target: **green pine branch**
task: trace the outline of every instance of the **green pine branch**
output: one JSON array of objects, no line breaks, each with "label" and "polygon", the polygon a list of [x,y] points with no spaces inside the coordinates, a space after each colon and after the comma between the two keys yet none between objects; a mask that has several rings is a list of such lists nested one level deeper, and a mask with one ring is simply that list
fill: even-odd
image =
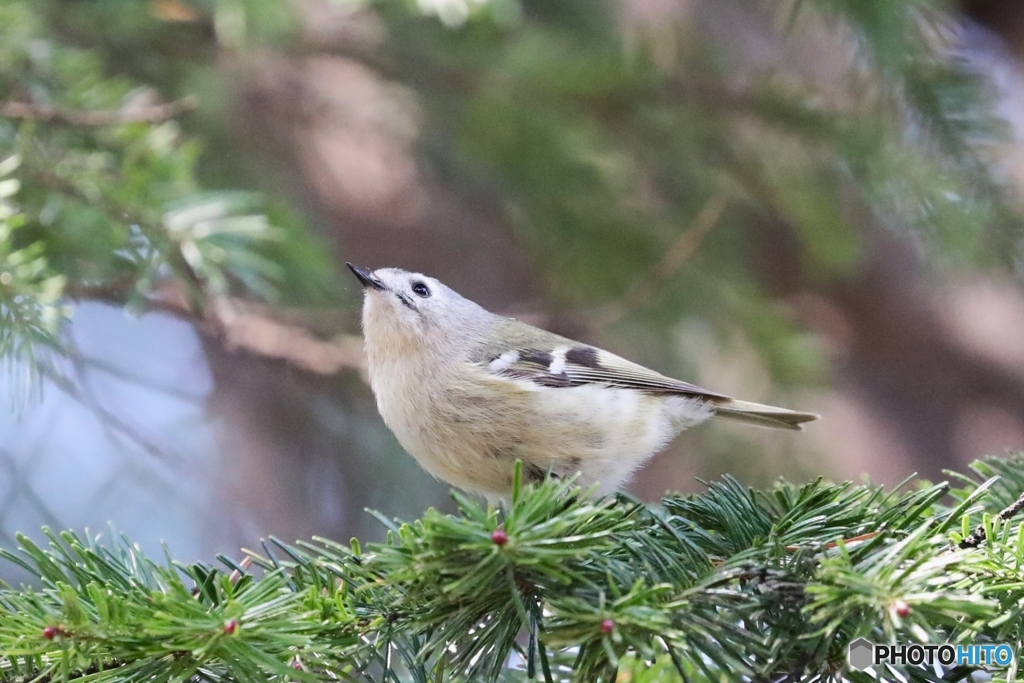
[{"label": "green pine branch", "polygon": [[[727,476],[698,496],[668,496],[660,507],[647,507],[625,497],[595,500],[566,481],[518,486],[507,510],[489,509],[458,493],[459,515],[444,515],[432,509],[411,525],[380,518],[389,528],[386,542],[364,548],[321,539],[289,545],[275,540],[241,563],[222,556],[218,567],[150,559],[124,536],[107,539],[47,531],[47,549],[19,535],[20,547],[0,554],[35,578],[33,587],[0,587],[0,681],[254,681],[277,680],[432,681],[564,680],[611,681],[628,673],[633,681],[806,680],[869,680],[845,663],[848,643],[861,636],[877,642],[1008,642],[1020,656],[1024,605],[1024,524],[995,514],[1024,489],[1024,456],[975,463],[958,488],[920,483],[912,491],[887,491],[871,485],[812,483],[799,487],[781,482],[768,491],[751,491]],[[944,680],[928,667],[905,666],[887,673],[909,680]],[[957,548],[980,521],[986,539],[975,549]],[[1012,681],[1016,670],[995,673]]]}]

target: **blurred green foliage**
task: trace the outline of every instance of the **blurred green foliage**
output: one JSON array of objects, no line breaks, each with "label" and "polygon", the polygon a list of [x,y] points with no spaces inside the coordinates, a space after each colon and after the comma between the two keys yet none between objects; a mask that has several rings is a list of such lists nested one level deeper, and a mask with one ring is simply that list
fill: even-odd
[{"label": "blurred green foliage", "polygon": [[[342,297],[330,253],[306,226],[297,202],[274,182],[279,171],[234,137],[231,94],[217,59],[226,54],[242,60],[268,48],[289,55],[325,53],[353,58],[414,92],[422,114],[417,149],[421,167],[463,197],[499,211],[541,270],[557,303],[593,322],[589,335],[607,337],[613,346],[633,337],[649,340],[644,361],[693,378],[699,358],[678,354],[678,320],[697,321],[725,348],[743,343],[756,349],[779,386],[801,386],[823,378],[824,360],[767,289],[759,265],[770,250],[791,249],[793,277],[806,286],[826,286],[858,272],[868,244],[879,232],[913,235],[937,265],[1016,266],[1024,230],[990,161],[1003,133],[984,82],[957,52],[956,24],[938,0],[813,0],[719,3],[712,11],[741,18],[727,29],[704,31],[700,17],[648,25],[613,2],[568,0],[333,3],[336,9],[372,15],[383,29],[381,43],[308,45],[293,6],[282,0],[120,1],[0,0],[0,101],[52,108],[55,117],[0,115],[0,157],[21,159],[18,194],[10,196],[8,252],[37,244],[32,277],[7,286],[3,300],[50,311],[45,335],[11,319],[1,352],[56,345],[53,322],[62,281],[73,296],[87,287],[138,308],[160,282],[177,281],[199,303],[205,295],[244,294],[286,303],[322,303]],[[61,112],[106,112],[122,118],[197,93],[202,106],[150,120],[116,120],[107,125],[81,125]],[[749,52],[766,35],[782,46],[760,63]],[[817,54],[807,36],[825,37]]]},{"label": "blurred green foliage", "polygon": [[[6,228],[0,239],[0,250],[8,252],[0,286],[0,312],[5,322],[0,355],[31,361],[36,346],[58,349],[57,328],[70,309],[56,305],[66,282],[71,298],[105,298],[143,310],[146,296],[168,279],[186,286],[196,304],[204,297],[246,292],[274,301],[283,290],[308,301],[334,284],[331,260],[282,198],[266,198],[197,181],[197,161],[204,148],[199,138],[184,133],[178,119],[194,107],[188,98],[168,104],[155,86],[172,93],[184,67],[210,68],[214,44],[206,38],[207,50],[185,53],[161,52],[170,46],[186,47],[175,39],[183,26],[155,20],[152,4],[117,2],[79,3],[0,1],[0,101],[7,106],[0,115],[0,157],[5,165]],[[247,14],[243,6],[225,2],[223,24],[239,13],[257,26],[281,27],[280,17],[292,15],[279,6],[275,16],[265,16],[270,3]],[[114,36],[152,42],[149,55],[119,62],[137,67],[127,71],[112,67],[130,45],[109,41]],[[39,320],[26,313],[39,310]]]},{"label": "blurred green foliage", "polygon": [[[795,239],[797,280],[809,286],[826,286],[858,273],[866,247],[877,232],[915,235],[938,266],[1015,266],[1023,227],[988,161],[1006,130],[992,112],[991,92],[956,51],[955,24],[942,2],[803,2],[746,3],[753,18],[738,22],[730,35],[700,33],[694,26],[615,26],[629,11],[609,12],[610,2],[521,2],[518,21],[498,20],[484,12],[455,30],[389,3],[386,15],[390,39],[368,62],[417,90],[426,116],[421,145],[423,162],[464,191],[496,203],[548,276],[552,291],[567,309],[585,308],[612,335],[663,339],[671,321],[699,319],[710,325],[724,348],[734,343],[737,331],[761,353],[776,382],[795,386],[822,377],[822,360],[766,290],[757,266],[780,241]],[[788,25],[786,39],[798,46],[815,30],[827,34],[827,67],[840,76],[838,83],[807,75],[810,57],[795,50],[768,64],[754,64],[743,46],[773,32],[773,22]],[[672,366],[674,343],[665,343],[658,366]],[[724,210],[704,226],[702,214],[722,201]],[[696,358],[686,358],[679,373],[694,377]],[[686,258],[673,258],[684,240],[695,243]],[[651,283],[648,297],[624,296],[642,289]]]}]

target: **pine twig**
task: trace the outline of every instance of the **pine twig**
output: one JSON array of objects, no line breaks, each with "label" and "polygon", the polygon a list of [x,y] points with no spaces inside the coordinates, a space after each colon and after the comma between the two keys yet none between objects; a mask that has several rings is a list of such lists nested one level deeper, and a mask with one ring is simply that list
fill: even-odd
[{"label": "pine twig", "polygon": [[[960,542],[959,547],[961,549],[977,548],[980,544],[986,540],[986,533],[983,525],[978,525],[972,533]],[[1016,501],[998,514],[998,518],[1004,522],[1009,520],[1021,511],[1024,507],[1024,493],[1023,491]]]},{"label": "pine twig", "polygon": [[168,103],[143,106],[127,106],[121,109],[89,111],[65,109],[53,106],[14,101],[0,103],[0,118],[32,120],[61,123],[83,127],[98,127],[131,123],[161,123],[193,110],[198,106],[198,100],[193,94]]},{"label": "pine twig", "polygon": [[629,311],[646,304],[661,285],[693,257],[709,233],[718,223],[728,203],[728,198],[720,193],[708,200],[694,220],[691,228],[683,232],[667,251],[655,269],[647,278],[636,283],[626,294],[622,300],[612,305],[598,317],[597,327],[602,328],[614,323]]},{"label": "pine twig", "polygon": [[[872,539],[880,534],[880,532],[869,532],[854,537],[843,539],[843,544],[848,544]],[[802,546],[794,545],[786,545],[786,550],[790,552],[795,552],[800,550]],[[832,541],[827,543],[822,547],[825,549],[831,549],[838,546],[838,541]]]}]

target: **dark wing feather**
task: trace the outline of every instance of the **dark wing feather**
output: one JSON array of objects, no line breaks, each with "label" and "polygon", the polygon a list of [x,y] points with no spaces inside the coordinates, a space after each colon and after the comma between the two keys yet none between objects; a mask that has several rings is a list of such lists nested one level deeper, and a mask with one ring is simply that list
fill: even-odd
[{"label": "dark wing feather", "polygon": [[492,358],[488,366],[496,375],[527,380],[546,387],[571,387],[592,384],[633,389],[650,393],[690,395],[716,401],[728,401],[729,397],[709,391],[695,385],[668,377],[615,355],[595,348],[581,345],[550,350],[524,349],[513,350],[516,356],[514,361],[499,362],[505,356]]}]

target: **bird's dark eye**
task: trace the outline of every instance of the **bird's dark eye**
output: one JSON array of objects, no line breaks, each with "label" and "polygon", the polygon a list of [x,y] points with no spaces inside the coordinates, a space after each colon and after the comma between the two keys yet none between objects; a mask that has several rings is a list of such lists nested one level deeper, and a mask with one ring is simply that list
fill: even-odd
[{"label": "bird's dark eye", "polygon": [[426,298],[430,296],[431,293],[429,287],[425,283],[421,282],[414,282],[411,287],[412,291],[418,296],[422,298]]}]

